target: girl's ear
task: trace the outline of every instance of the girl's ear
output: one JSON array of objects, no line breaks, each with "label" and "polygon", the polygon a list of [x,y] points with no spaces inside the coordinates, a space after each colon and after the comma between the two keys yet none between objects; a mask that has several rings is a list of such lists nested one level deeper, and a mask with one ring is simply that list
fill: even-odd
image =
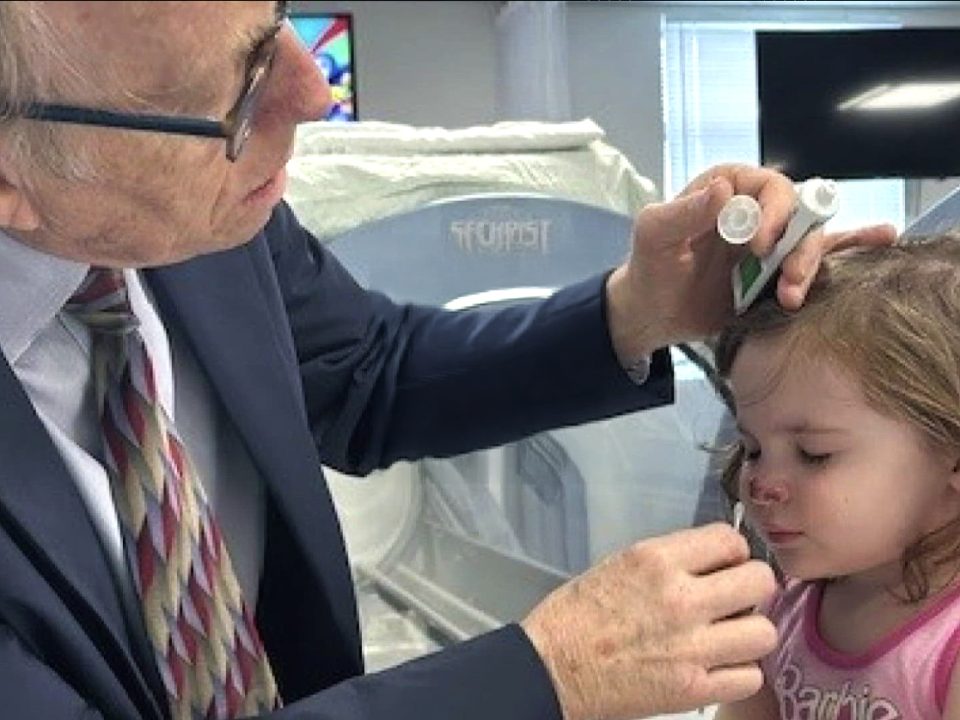
[{"label": "girl's ear", "polygon": [[949,482],[952,488],[960,494],[960,458],[957,458],[954,462],[950,471],[951,475],[950,476]]}]

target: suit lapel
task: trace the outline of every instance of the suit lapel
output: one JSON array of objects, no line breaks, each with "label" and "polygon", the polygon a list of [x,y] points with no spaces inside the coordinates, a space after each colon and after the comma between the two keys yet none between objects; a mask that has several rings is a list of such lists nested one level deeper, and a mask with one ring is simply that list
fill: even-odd
[{"label": "suit lapel", "polygon": [[[292,338],[266,243],[261,237],[235,250],[197,258],[183,264],[150,271],[145,273],[166,324],[180,326],[228,414],[243,439],[264,480],[273,509],[285,526],[288,540],[296,544],[287,554],[305,559],[299,574],[309,573],[324,590],[323,610],[318,603],[316,622],[330,624],[343,634],[339,640],[347,654],[358,647],[356,611],[352,594],[352,583],[335,510],[320,470],[321,461],[309,429]],[[271,646],[271,636],[263,636],[282,687],[282,665],[293,667],[316,661],[315,648],[297,648],[307,654],[302,658],[289,648],[289,627],[280,621],[285,638]],[[351,654],[349,661],[334,660],[357,671],[358,659]],[[330,647],[331,657],[341,651]],[[286,587],[296,580],[287,577]],[[329,612],[333,617],[318,617]],[[269,526],[267,542],[270,551]]]},{"label": "suit lapel", "polygon": [[[179,324],[265,480],[273,513],[284,523],[283,537],[296,545],[287,556],[305,561],[295,572],[311,574],[315,588],[323,588],[317,599],[314,636],[323,639],[324,653],[317,658],[317,643],[291,642],[280,599],[269,604],[279,640],[273,649],[297,696],[313,688],[321,676],[326,684],[361,670],[356,610],[336,512],[320,470],[320,459],[308,427],[294,348],[266,244],[262,238],[241,248],[145,273],[165,321]],[[141,667],[134,658],[114,580],[102,546],[74,482],[11,368],[0,356],[0,394],[6,406],[0,416],[0,528],[10,534],[80,624],[131,699],[138,717],[163,718],[165,698],[155,666]],[[282,570],[283,587],[292,587],[291,571]],[[304,671],[309,678],[292,677]]]},{"label": "suit lapel", "polygon": [[146,276],[155,296],[165,324],[175,324],[182,329],[214,389],[247,445],[271,491],[282,494],[281,479],[295,473],[302,477],[317,474],[320,462],[307,427],[292,341],[284,319],[281,299],[276,287],[264,289],[260,269],[253,264],[246,246],[237,250],[199,258],[180,265],[148,271]]},{"label": "suit lapel", "polygon": [[0,416],[0,457],[4,460],[0,476],[0,521],[17,545],[68,609],[73,620],[82,626],[84,635],[93,642],[116,678],[120,681],[143,717],[161,717],[154,693],[163,689],[156,683],[152,689],[133,657],[115,582],[102,547],[74,481],[21,385],[5,360],[0,359],[0,395],[6,404]]}]

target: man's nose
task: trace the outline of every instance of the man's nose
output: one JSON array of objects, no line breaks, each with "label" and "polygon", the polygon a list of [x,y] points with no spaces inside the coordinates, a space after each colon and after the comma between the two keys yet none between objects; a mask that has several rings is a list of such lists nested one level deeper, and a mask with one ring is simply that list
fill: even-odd
[{"label": "man's nose", "polygon": [[271,114],[281,114],[296,123],[321,119],[327,115],[333,102],[331,89],[319,67],[288,24],[281,29],[277,39],[278,45],[272,77],[261,103],[263,110]]}]

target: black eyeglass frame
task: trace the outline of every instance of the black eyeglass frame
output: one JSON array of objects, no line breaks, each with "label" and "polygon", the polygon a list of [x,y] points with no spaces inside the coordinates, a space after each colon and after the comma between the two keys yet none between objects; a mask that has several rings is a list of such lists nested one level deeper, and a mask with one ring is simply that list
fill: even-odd
[{"label": "black eyeglass frame", "polygon": [[254,111],[275,57],[279,35],[287,18],[287,2],[277,2],[277,25],[252,51],[243,88],[236,102],[223,120],[207,117],[197,117],[115,111],[66,104],[35,102],[28,105],[20,115],[26,119],[155,132],[188,136],[226,139],[226,158],[232,162],[236,161],[251,133]]}]

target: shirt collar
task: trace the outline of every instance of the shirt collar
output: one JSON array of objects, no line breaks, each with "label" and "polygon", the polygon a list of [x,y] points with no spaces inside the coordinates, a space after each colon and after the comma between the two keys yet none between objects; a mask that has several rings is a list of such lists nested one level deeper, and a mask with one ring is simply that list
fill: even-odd
[{"label": "shirt collar", "polygon": [[47,327],[82,281],[89,269],[89,265],[51,255],[35,249],[0,231],[0,349],[10,365],[14,364],[42,330]]}]

